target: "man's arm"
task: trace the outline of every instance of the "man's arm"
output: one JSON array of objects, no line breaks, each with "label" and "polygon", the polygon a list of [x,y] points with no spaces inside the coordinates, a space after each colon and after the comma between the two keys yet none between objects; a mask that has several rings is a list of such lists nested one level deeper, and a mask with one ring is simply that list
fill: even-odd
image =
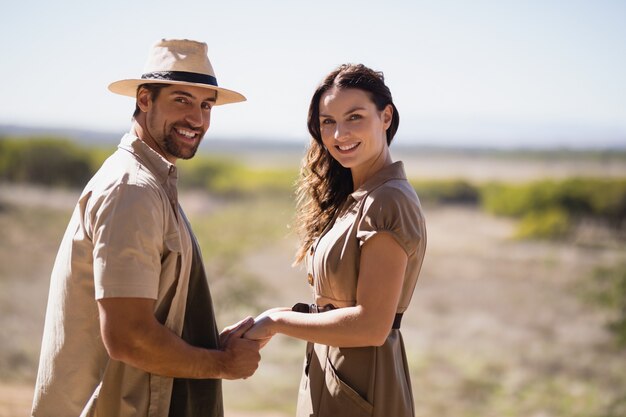
[{"label": "man's arm", "polygon": [[106,298],[98,300],[101,336],[110,357],[151,373],[170,377],[191,378],[239,379],[251,376],[257,368],[260,360],[260,342],[240,338],[242,334],[254,324],[252,318],[242,321],[237,329],[231,331],[222,350],[212,350],[191,346],[170,330],[157,321],[154,315],[154,300],[143,298]]}]

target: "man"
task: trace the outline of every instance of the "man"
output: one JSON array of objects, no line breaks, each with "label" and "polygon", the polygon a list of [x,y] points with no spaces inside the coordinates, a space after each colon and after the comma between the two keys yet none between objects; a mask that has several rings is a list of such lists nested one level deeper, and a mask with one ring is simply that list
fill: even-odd
[{"label": "man", "polygon": [[254,323],[250,317],[218,334],[211,300],[198,245],[177,199],[175,161],[193,157],[208,127],[213,106],[246,100],[241,94],[218,87],[207,53],[207,44],[188,40],[162,40],[152,47],[142,78],[114,82],[108,87],[112,92],[137,98],[132,130],[124,136],[116,152],[107,160],[82,192],[60,247],[52,274],[43,340],[32,414],[36,416],[223,416],[220,379],[245,378],[253,374],[258,365],[260,344],[240,337]]}]

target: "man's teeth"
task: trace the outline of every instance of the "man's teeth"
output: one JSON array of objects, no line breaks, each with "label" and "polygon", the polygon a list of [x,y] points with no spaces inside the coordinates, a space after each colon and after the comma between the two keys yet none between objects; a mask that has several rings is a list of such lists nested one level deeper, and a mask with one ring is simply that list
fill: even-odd
[{"label": "man's teeth", "polygon": [[196,136],[196,133],[186,130],[180,129],[176,129],[177,133],[189,138],[192,138]]},{"label": "man's teeth", "polygon": [[342,145],[338,145],[338,148],[343,151],[345,151],[350,150],[354,148],[359,144],[357,143],[353,143],[355,144],[340,146]]}]

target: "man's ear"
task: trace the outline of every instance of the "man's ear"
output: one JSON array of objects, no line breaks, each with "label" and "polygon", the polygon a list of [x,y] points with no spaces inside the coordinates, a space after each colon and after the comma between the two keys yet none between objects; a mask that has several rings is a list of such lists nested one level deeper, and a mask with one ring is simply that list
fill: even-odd
[{"label": "man's ear", "polygon": [[146,113],[152,105],[152,93],[148,89],[140,87],[137,93],[137,105],[142,112]]}]

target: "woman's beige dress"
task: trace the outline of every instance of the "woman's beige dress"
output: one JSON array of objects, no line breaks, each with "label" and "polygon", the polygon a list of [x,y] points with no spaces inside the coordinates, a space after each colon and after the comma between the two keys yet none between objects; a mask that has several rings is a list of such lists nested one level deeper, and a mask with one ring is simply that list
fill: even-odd
[{"label": "woman's beige dress", "polygon": [[[316,304],[322,306],[331,303],[336,307],[355,306],[360,258],[360,249],[366,240],[378,233],[390,233],[409,256],[397,313],[404,313],[410,302],[423,260],[426,244],[426,232],[424,219],[416,193],[407,180],[402,162],[397,162],[382,169],[348,197],[346,205],[312,246],[307,258],[308,280],[313,289]],[[297,417],[338,417],[361,416],[392,417],[414,416],[414,408],[410,379],[404,345],[400,330],[391,330],[384,344],[378,347],[344,348],[309,343],[298,398]]]}]

